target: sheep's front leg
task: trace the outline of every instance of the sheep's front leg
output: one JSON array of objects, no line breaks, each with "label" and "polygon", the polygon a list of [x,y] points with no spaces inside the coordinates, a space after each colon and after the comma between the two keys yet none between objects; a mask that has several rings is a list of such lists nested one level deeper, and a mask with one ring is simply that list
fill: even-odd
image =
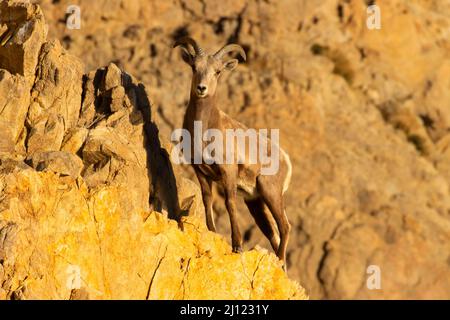
[{"label": "sheep's front leg", "polygon": [[216,232],[216,227],[215,227],[213,211],[212,204],[212,184],[210,180],[203,174],[197,169],[195,171],[201,187],[202,197],[203,202],[205,209],[206,220],[207,226],[210,231]]},{"label": "sheep's front leg", "polygon": [[226,205],[227,210],[229,214],[230,221],[231,227],[231,234],[232,246],[233,252],[238,253],[242,252],[242,237],[240,232],[238,223],[237,219],[236,200],[237,189],[236,176],[235,169],[231,166],[226,166],[223,168],[221,168],[222,178],[222,184],[224,188]]}]

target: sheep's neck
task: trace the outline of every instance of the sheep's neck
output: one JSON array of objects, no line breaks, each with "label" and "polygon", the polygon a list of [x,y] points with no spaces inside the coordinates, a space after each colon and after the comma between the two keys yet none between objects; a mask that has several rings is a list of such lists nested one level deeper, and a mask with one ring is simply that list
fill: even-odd
[{"label": "sheep's neck", "polygon": [[216,106],[216,101],[215,96],[208,96],[204,98],[199,98],[192,93],[190,100],[186,113],[185,121],[189,123],[184,123],[189,126],[189,127],[193,125],[194,121],[201,121],[203,129],[207,129],[212,125],[211,121],[217,116],[219,112]]}]

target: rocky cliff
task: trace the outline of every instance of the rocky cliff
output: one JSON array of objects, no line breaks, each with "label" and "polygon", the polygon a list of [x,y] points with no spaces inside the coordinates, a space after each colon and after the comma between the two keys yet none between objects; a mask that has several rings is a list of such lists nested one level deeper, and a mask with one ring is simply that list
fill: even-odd
[{"label": "rocky cliff", "polygon": [[[161,1],[79,0],[81,29],[71,30],[65,26],[66,11],[72,1],[39,0],[51,26],[50,32],[72,53],[83,58],[88,69],[114,62],[137,77],[150,88],[162,136],[169,137],[171,130],[180,127],[189,92],[190,72],[171,45],[177,36],[191,34],[208,50],[215,50],[227,42],[237,42],[247,50],[248,61],[223,80],[218,89],[222,109],[253,128],[281,128],[281,143],[293,161],[293,179],[287,195],[287,211],[293,227],[289,251],[290,275],[300,281],[314,298],[450,298],[450,152],[448,147],[450,140],[450,6],[447,1],[409,0],[363,0],[207,1],[195,0]],[[241,202],[239,222],[245,233],[247,249],[259,245],[270,248]],[[229,234],[228,218],[218,189],[215,207],[220,234]],[[368,4],[377,4],[381,12],[381,29],[369,30],[366,26]],[[381,273],[381,290],[367,290],[367,267],[371,265],[379,266]]]},{"label": "rocky cliff", "polygon": [[222,236],[206,231],[198,187],[191,181],[182,177],[172,165],[168,157],[169,146],[160,135],[152,104],[144,85],[112,63],[85,74],[85,64],[62,47],[59,41],[47,39],[48,29],[40,6],[3,0],[0,4],[0,299],[277,299],[306,299],[305,290],[285,275],[276,256],[260,247],[240,255],[231,253],[231,248]]}]

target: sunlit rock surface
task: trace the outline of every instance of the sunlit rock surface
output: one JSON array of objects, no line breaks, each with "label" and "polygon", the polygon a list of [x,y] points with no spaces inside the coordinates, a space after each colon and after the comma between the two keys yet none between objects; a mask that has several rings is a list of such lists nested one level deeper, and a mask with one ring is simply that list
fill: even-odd
[{"label": "sunlit rock surface", "polygon": [[277,257],[266,250],[259,248],[235,255],[224,237],[206,230],[199,190],[195,183],[181,176],[168,157],[170,146],[159,133],[149,94],[143,84],[114,64],[85,73],[83,62],[66,51],[57,40],[46,40],[47,29],[41,9],[35,5],[2,1],[0,7],[0,299],[307,299],[306,291],[296,282],[286,276]]}]

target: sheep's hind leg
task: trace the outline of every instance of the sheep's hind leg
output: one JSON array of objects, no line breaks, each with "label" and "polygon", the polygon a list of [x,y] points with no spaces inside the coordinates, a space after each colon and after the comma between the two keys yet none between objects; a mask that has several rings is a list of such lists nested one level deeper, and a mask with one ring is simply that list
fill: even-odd
[{"label": "sheep's hind leg", "polygon": [[258,191],[266,204],[270,210],[277,224],[280,234],[280,244],[277,253],[277,255],[283,263],[283,268],[287,273],[286,258],[286,251],[289,239],[290,226],[291,227],[284,209],[284,203],[282,194],[282,190],[278,188],[267,180],[264,180],[269,176],[258,176],[257,183]]},{"label": "sheep's hind leg", "polygon": [[259,198],[253,199],[246,199],[245,202],[256,223],[267,239],[269,240],[274,251],[277,253],[279,248],[280,240],[276,227],[274,224],[275,222],[271,220],[264,203],[263,199]]}]

